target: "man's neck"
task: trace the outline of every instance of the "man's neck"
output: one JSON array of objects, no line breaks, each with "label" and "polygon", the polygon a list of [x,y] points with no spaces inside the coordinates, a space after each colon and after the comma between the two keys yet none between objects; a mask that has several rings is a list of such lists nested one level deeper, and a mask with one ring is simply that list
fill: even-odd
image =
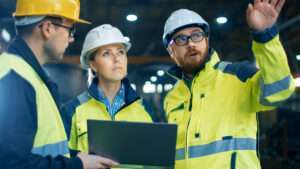
[{"label": "man's neck", "polygon": [[28,36],[29,37],[23,37],[25,36],[22,37],[23,39],[32,51],[38,61],[40,65],[43,65],[46,61],[46,60],[43,53],[42,43],[32,37]]},{"label": "man's neck", "polygon": [[112,102],[115,97],[121,86],[121,81],[115,82],[109,82],[101,80],[99,80],[98,85],[102,90],[105,96],[109,99],[110,103],[112,103]]}]

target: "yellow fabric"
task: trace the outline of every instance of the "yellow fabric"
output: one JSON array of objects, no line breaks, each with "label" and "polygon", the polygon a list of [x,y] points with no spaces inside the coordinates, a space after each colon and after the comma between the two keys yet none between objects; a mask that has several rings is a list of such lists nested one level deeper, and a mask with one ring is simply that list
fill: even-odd
[{"label": "yellow fabric", "polygon": [[72,122],[71,133],[69,143],[69,147],[70,149],[88,153],[87,120],[109,120],[124,121],[147,122],[152,122],[150,115],[146,111],[142,105],[141,106],[140,99],[123,108],[112,118],[109,113],[106,109],[105,105],[97,100],[91,97],[88,101],[76,107],[75,113],[72,118]]},{"label": "yellow fabric", "polygon": [[[176,160],[175,169],[194,169],[198,168],[213,169],[261,169],[255,148],[256,143],[252,145],[252,150],[246,150],[238,149],[239,146],[244,147],[249,146],[241,144],[232,150],[219,150],[221,146],[212,146],[217,145],[226,144],[231,141],[235,144],[227,144],[228,148],[236,144],[235,140],[247,139],[255,143],[257,130],[256,112],[276,108],[272,104],[286,99],[293,93],[295,86],[292,80],[285,53],[277,36],[270,41],[264,44],[253,43],[253,50],[260,67],[259,71],[245,81],[241,81],[236,75],[227,73],[213,66],[220,62],[216,53],[213,53],[210,60],[205,66],[193,79],[192,84],[190,89],[185,85],[184,81],[179,79],[173,89],[169,92],[164,101],[164,109],[167,114],[168,123],[178,123],[178,128],[177,143],[176,147],[177,151],[182,150],[182,156]],[[274,86],[282,79],[288,79],[283,82],[289,82],[284,90],[280,90],[273,92],[267,89]],[[202,152],[189,152],[190,150],[200,148]],[[267,101],[270,105],[264,104],[262,100]],[[216,153],[206,154],[204,152],[215,152]],[[261,98],[265,93],[266,97]],[[196,156],[197,153],[202,155]]]},{"label": "yellow fabric", "polygon": [[58,16],[62,17],[81,23],[90,23],[90,22],[83,20],[82,21],[79,17],[80,11],[80,1],[78,0],[18,0],[16,6],[16,10],[14,14],[12,15],[17,16],[39,16],[37,15],[43,16],[47,15],[48,16]]},{"label": "yellow fabric", "polygon": [[[16,56],[4,53],[0,58],[0,77],[3,76],[11,71],[14,71],[32,85],[32,86],[35,91],[36,96],[37,116],[37,131],[35,136],[33,145],[33,149],[45,146],[50,144],[54,144],[68,141],[67,139],[61,117],[58,109],[47,87],[36,72],[22,59]],[[61,155],[69,156],[69,152],[64,149],[66,153]],[[47,155],[47,153],[51,153],[46,151],[39,155]],[[56,152],[61,150],[55,149]]]}]

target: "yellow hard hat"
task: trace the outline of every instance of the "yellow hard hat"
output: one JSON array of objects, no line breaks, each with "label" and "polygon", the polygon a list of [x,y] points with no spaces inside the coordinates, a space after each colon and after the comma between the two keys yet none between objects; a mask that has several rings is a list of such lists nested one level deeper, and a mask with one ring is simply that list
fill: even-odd
[{"label": "yellow hard hat", "polygon": [[90,24],[90,22],[83,20],[79,18],[80,10],[80,1],[78,0],[17,0],[16,9],[16,10],[13,15],[13,16],[17,17],[26,16],[56,16],[61,17],[72,20],[72,21],[80,23]]}]

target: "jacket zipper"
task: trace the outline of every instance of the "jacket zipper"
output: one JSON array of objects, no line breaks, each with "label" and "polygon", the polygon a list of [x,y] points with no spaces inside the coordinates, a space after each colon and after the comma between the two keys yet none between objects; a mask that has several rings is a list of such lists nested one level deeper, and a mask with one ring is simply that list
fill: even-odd
[{"label": "jacket zipper", "polygon": [[115,120],[115,116],[122,110],[131,104],[140,99],[140,97],[137,97],[137,98],[133,100],[133,101],[123,105],[123,106],[114,114],[115,115],[110,118],[114,121]]},{"label": "jacket zipper", "polygon": [[192,111],[191,113],[192,108],[193,104],[192,106],[193,100],[192,88],[193,86],[194,80],[193,80],[191,85],[192,86],[188,87],[190,92],[190,101],[188,110],[189,112],[189,118],[186,131],[186,137],[185,141],[186,139],[185,152],[185,159],[188,159],[189,157],[189,152],[188,148],[189,142],[189,129],[190,123],[192,116]]}]

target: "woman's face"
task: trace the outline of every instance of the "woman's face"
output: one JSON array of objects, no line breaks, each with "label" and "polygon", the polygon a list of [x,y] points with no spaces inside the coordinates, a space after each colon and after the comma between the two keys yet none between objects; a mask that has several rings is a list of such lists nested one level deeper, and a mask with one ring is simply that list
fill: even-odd
[{"label": "woman's face", "polygon": [[110,82],[115,82],[120,81],[126,76],[127,72],[127,52],[123,44],[110,44],[112,45],[108,45],[100,47],[96,51],[94,59],[89,62],[91,69],[96,73],[99,80],[102,80]]}]

